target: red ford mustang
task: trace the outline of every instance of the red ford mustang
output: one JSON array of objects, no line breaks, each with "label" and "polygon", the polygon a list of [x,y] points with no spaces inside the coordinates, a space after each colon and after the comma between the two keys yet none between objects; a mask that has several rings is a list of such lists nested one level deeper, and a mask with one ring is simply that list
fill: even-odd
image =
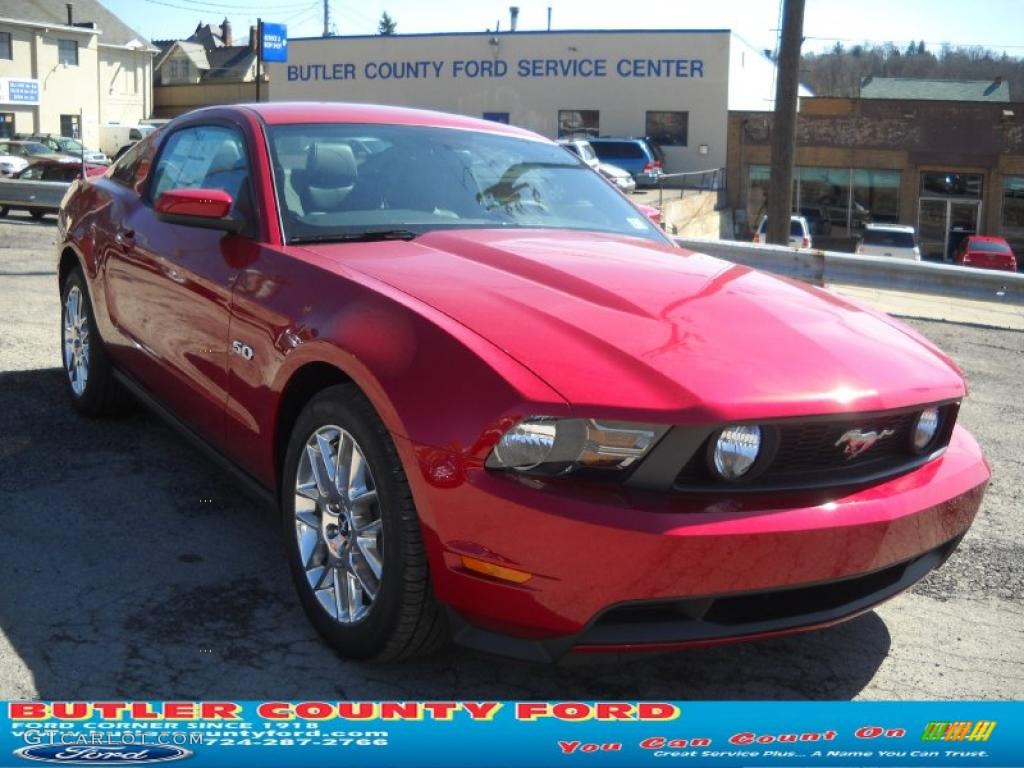
[{"label": "red ford mustang", "polygon": [[990,472],[975,441],[956,421],[965,381],[954,363],[930,343],[893,320],[806,286],[677,248],[623,196],[556,145],[524,130],[463,117],[384,107],[276,103],[206,109],[187,114],[132,148],[104,176],[77,182],[62,205],[59,261],[63,354],[71,403],[84,414],[110,413],[128,392],[159,410],[279,509],[299,599],[313,624],[343,655],[390,660],[427,652],[451,637],[466,645],[530,659],[556,659],[569,652],[657,649],[761,637],[836,623],[897,594],[948,558],[977,512]]}]

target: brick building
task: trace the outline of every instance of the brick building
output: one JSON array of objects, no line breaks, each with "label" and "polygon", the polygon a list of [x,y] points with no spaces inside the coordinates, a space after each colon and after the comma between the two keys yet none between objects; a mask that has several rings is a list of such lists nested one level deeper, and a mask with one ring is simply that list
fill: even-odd
[{"label": "brick building", "polygon": [[[817,230],[815,244],[850,251],[866,222],[899,222],[916,227],[924,255],[930,259],[947,258],[965,233],[1000,234],[1009,240],[1017,253],[1024,253],[1024,103],[930,99],[860,98],[803,98],[798,118],[794,181],[794,203]],[[772,115],[765,112],[731,112],[729,123],[727,170],[728,205],[734,210],[738,238],[746,235],[766,208]]]}]

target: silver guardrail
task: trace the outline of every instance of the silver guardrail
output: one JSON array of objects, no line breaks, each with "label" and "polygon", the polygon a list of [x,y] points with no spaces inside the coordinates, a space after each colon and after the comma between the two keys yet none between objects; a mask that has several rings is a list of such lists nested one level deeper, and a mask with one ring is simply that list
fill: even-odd
[{"label": "silver guardrail", "polygon": [[1014,273],[923,261],[915,261],[782,246],[686,237],[674,237],[675,242],[682,247],[741,264],[821,285],[832,283],[1024,305],[1024,273]]}]

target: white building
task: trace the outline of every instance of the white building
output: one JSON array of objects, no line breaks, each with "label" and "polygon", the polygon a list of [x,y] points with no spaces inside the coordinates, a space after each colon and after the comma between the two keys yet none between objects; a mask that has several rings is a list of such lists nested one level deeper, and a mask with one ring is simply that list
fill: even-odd
[{"label": "white building", "polygon": [[268,63],[271,101],[302,100],[367,102],[428,108],[510,122],[553,138],[563,135],[651,136],[665,148],[667,171],[693,171],[725,167],[728,111],[773,108],[775,67],[769,59],[729,30],[649,30],[645,31],[577,31],[431,34],[291,39],[286,63]]},{"label": "white building", "polygon": [[[19,133],[48,133],[80,136],[90,148],[98,145],[100,125],[109,123],[134,124],[152,114],[152,59],[157,50],[95,0],[1,0],[0,5],[0,138]],[[85,122],[79,125],[81,112]]]}]

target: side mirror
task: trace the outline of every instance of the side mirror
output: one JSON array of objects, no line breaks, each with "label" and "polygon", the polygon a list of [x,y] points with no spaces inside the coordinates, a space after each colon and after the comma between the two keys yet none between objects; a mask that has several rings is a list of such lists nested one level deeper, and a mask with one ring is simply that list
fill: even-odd
[{"label": "side mirror", "polygon": [[231,216],[232,196],[222,189],[183,188],[169,190],[161,194],[157,199],[154,206],[155,214],[160,220],[172,223],[201,228],[215,229],[236,233],[243,229],[244,223],[241,218]]}]

